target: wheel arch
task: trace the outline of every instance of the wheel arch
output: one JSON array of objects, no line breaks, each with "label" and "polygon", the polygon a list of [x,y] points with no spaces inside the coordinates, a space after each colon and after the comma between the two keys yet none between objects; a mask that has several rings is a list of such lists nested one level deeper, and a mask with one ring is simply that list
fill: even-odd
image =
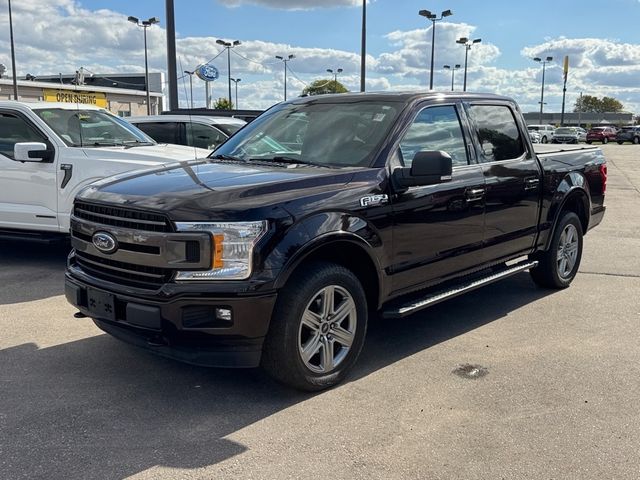
[{"label": "wheel arch", "polygon": [[580,220],[583,236],[588,231],[590,212],[590,198],[586,189],[582,186],[575,185],[570,187],[563,194],[561,200],[557,202],[555,208],[552,209],[553,220],[551,229],[545,245],[545,250],[548,249],[558,224],[562,216],[563,212],[568,211],[574,212]]},{"label": "wheel arch", "polygon": [[294,272],[308,264],[315,261],[325,261],[339,264],[352,271],[360,281],[366,294],[369,306],[377,310],[381,303],[381,297],[382,275],[380,266],[371,246],[365,239],[351,232],[329,232],[316,237],[305,245],[288,261],[276,279],[275,288],[282,288]]}]

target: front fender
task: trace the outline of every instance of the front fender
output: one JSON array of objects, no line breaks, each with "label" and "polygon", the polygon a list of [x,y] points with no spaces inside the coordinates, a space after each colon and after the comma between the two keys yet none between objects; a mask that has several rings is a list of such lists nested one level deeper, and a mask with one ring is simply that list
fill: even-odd
[{"label": "front fender", "polygon": [[275,284],[276,288],[282,287],[286,282],[293,271],[307,258],[321,248],[346,242],[357,247],[365,253],[375,268],[380,283],[382,272],[381,263],[383,244],[381,237],[375,228],[364,219],[346,212],[325,212],[308,217],[291,227],[276,249],[270,254],[265,266],[279,271]]}]

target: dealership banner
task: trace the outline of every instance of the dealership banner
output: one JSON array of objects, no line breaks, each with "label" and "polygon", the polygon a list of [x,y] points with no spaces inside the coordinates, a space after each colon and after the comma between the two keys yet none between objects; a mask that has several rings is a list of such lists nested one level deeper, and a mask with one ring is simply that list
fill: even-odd
[{"label": "dealership banner", "polygon": [[51,102],[58,102],[93,105],[104,108],[107,108],[107,103],[106,94],[100,92],[78,91],[51,89],[43,89],[44,101]]}]

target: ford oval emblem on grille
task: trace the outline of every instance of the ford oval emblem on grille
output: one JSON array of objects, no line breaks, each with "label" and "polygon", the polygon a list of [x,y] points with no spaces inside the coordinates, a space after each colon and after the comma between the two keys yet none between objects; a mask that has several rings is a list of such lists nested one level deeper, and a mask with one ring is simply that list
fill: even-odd
[{"label": "ford oval emblem on grille", "polygon": [[117,250],[118,246],[117,241],[114,236],[109,233],[105,232],[96,232],[92,237],[92,242],[95,247],[101,252],[107,254],[113,253]]}]

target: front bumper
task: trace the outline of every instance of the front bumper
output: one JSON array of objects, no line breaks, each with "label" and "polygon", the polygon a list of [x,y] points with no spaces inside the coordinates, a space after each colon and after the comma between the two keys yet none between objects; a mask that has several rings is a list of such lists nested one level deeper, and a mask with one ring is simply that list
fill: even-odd
[{"label": "front bumper", "polygon": [[[133,296],[104,289],[81,281],[67,273],[65,281],[65,293],[67,300],[84,315],[92,318],[98,327],[120,340],[142,347],[157,354],[195,365],[223,367],[257,367],[260,362],[263,341],[268,329],[276,298],[275,292],[265,293],[220,294],[212,293],[191,296],[184,294],[173,297],[161,297],[150,294],[146,297]],[[217,318],[218,309],[230,310],[231,318]],[[103,300],[107,305],[106,313],[97,313],[96,300],[99,305]]]}]

